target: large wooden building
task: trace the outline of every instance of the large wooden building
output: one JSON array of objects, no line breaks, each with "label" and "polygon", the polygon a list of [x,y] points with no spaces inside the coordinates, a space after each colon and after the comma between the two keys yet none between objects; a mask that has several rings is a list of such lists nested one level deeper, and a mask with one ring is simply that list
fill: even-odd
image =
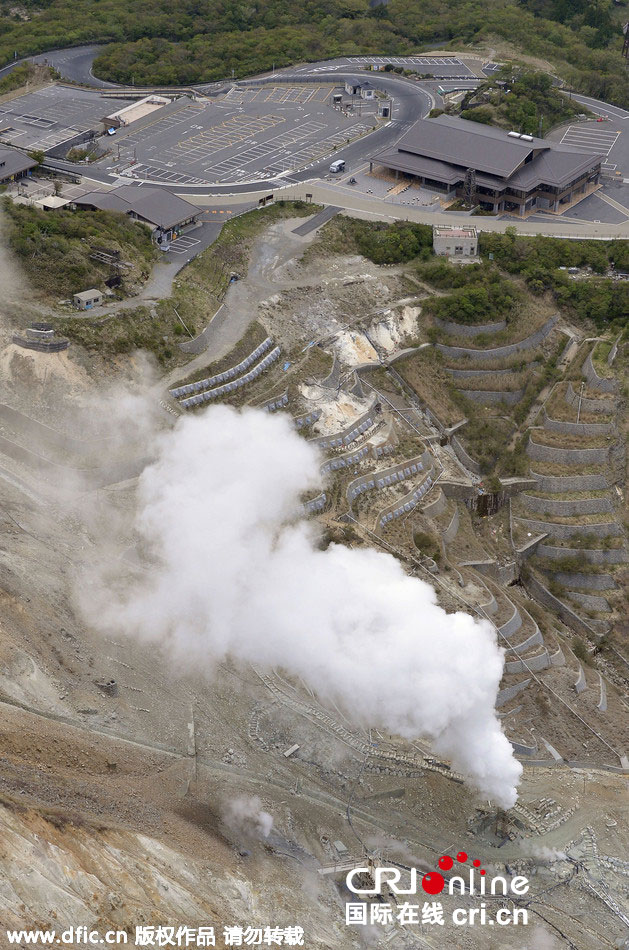
[{"label": "large wooden building", "polygon": [[418,120],[395,146],[370,156],[370,169],[378,165],[415,180],[427,188],[452,197],[469,197],[484,209],[495,212],[512,212],[521,215],[538,210],[560,213],[598,188],[603,156],[552,143],[545,140],[441,114],[438,118]]}]

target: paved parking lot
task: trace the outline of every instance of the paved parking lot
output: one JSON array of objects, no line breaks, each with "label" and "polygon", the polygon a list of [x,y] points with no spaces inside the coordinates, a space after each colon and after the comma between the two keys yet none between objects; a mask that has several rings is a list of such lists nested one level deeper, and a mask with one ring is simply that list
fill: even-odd
[{"label": "paved parking lot", "polygon": [[109,169],[129,178],[181,185],[259,181],[309,166],[328,155],[332,156],[350,142],[370,131],[375,123],[376,103],[360,100],[351,111],[343,112],[331,107],[333,84],[287,84],[235,87],[225,96],[215,101],[203,100],[182,104],[182,108],[135,131],[120,133],[116,140],[114,162],[111,156],[102,163]]},{"label": "paved parking lot", "polygon": [[324,74],[333,72],[350,66],[362,68],[373,66],[382,68],[388,64],[414,70],[437,77],[442,76],[473,76],[474,74],[462,60],[454,56],[409,56],[405,57],[387,56],[359,56],[340,58],[316,67],[308,66],[300,67],[297,71],[315,72]]},{"label": "paved parking lot", "polygon": [[58,86],[50,86],[39,91],[8,100],[0,104],[0,141],[27,149],[41,149],[45,151],[99,125],[103,117],[129,104],[127,100],[108,98],[104,100],[92,92]]}]

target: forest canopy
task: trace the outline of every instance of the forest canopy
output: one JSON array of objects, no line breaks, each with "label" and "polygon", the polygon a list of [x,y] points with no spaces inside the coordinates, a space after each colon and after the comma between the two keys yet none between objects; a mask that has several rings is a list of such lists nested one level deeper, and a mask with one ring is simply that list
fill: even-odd
[{"label": "forest canopy", "polygon": [[18,13],[9,0],[0,0],[0,65],[18,57],[57,48],[88,43],[106,43],[95,65],[96,75],[119,82],[182,84],[243,76],[297,62],[350,54],[409,54],[437,44],[447,48],[500,38],[523,52],[552,62],[558,73],[578,90],[629,107],[629,80],[622,56],[621,14],[615,10],[611,0],[395,0],[373,7],[368,0],[309,0],[297,5],[283,0],[259,0],[255,3],[221,0],[111,0],[25,0]]}]

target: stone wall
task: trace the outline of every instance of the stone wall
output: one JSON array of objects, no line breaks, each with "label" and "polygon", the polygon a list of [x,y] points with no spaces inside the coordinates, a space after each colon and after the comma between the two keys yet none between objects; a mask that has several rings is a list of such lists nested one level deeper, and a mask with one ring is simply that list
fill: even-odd
[{"label": "stone wall", "polygon": [[517,606],[512,604],[513,608],[513,612],[509,620],[499,627],[498,628],[500,634],[508,639],[522,627],[522,618]]},{"label": "stone wall", "polygon": [[594,367],[592,357],[592,352],[590,352],[583,365],[583,373],[587,380],[590,387],[598,391],[609,393],[617,393],[619,385],[617,380],[599,376]]},{"label": "stone wall", "polygon": [[604,474],[592,475],[554,476],[541,475],[531,470],[530,475],[537,480],[537,487],[542,491],[550,493],[559,493],[577,491],[590,491],[607,489],[609,485],[607,478]]},{"label": "stone wall", "polygon": [[535,442],[531,437],[526,448],[527,455],[533,460],[553,462],[559,464],[575,465],[606,464],[610,447],[594,448],[563,448],[545,445]]},{"label": "stone wall", "polygon": [[552,431],[561,432],[578,436],[592,436],[605,435],[613,433],[615,429],[614,423],[583,423],[571,422],[553,419],[549,417],[544,406],[543,412],[544,428]]},{"label": "stone wall", "polygon": [[518,342],[491,349],[478,349],[436,344],[438,350],[446,356],[457,359],[467,357],[479,361],[489,361],[513,356],[520,352],[535,348],[551,331],[557,322],[558,316],[553,316],[541,327],[530,336]]},{"label": "stone wall", "polygon": [[425,505],[422,511],[428,518],[433,518],[441,514],[446,510],[447,504],[446,498],[443,492],[438,485],[436,489],[437,494],[435,498]]},{"label": "stone wall", "polygon": [[602,596],[589,594],[576,591],[570,591],[569,594],[570,599],[582,605],[587,610],[606,612],[610,610],[610,605],[606,598]]},{"label": "stone wall", "polygon": [[502,689],[498,693],[496,701],[496,708],[499,708],[516,697],[521,692],[531,683],[531,678],[521,681],[521,682]]},{"label": "stone wall", "polygon": [[[608,399],[603,398],[597,399],[584,396],[581,399],[581,407],[582,411],[590,413],[601,413],[611,415],[615,413],[617,406],[616,398]],[[579,393],[574,390],[571,382],[568,382],[564,397],[565,401],[571,406],[578,406],[579,402]]]},{"label": "stone wall", "polygon": [[520,643],[504,649],[506,655],[517,653],[523,653],[533,648],[534,646],[543,645],[543,638],[541,632],[537,626],[535,623],[535,632]]},{"label": "stone wall", "polygon": [[522,494],[521,499],[527,509],[540,513],[546,513],[560,517],[573,516],[606,512],[611,512],[613,508],[610,497],[600,497],[566,500],[542,498],[532,495]]},{"label": "stone wall", "polygon": [[[325,461],[320,469],[322,476],[330,472],[344,469],[356,464],[368,455],[370,450],[368,445],[362,445],[359,449],[341,456],[334,457]],[[365,476],[368,478],[371,476]]]},{"label": "stone wall", "polygon": [[536,578],[531,576],[526,582],[526,587],[531,595],[540,603],[557,613],[566,626],[578,633],[591,637],[595,637],[594,630],[568,606],[556,597]]},{"label": "stone wall", "polygon": [[443,541],[447,544],[451,543],[455,538],[458,532],[460,520],[460,513],[457,503],[452,518],[448,526],[442,534]]},{"label": "stone wall", "polygon": [[511,406],[517,404],[522,398],[524,394],[524,389],[513,391],[475,390],[470,390],[460,389],[461,394],[472,401],[490,405],[498,405],[502,403]]},{"label": "stone wall", "polygon": [[536,553],[541,557],[546,557],[552,560],[559,560],[565,557],[577,557],[582,555],[587,562],[594,565],[615,564],[625,563],[629,562],[629,553],[626,548],[614,549],[584,549],[556,546],[540,543]]},{"label": "stone wall", "polygon": [[537,672],[547,669],[551,666],[551,661],[547,650],[545,649],[540,653],[528,658],[521,659],[505,662],[505,672],[508,674],[522,673],[530,671]]},{"label": "stone wall", "polygon": [[527,519],[518,516],[517,519],[527,530],[547,533],[562,540],[567,539],[575,535],[588,534],[598,538],[603,538],[623,535],[622,526],[615,522],[592,524],[565,524]]},{"label": "stone wall", "polygon": [[570,588],[582,588],[586,590],[607,590],[616,588],[616,584],[612,575],[608,573],[595,573],[591,574],[575,572],[564,572],[558,571],[553,574],[555,580],[564,586]]},{"label": "stone wall", "polygon": [[467,469],[475,474],[480,475],[481,473],[481,469],[479,463],[474,460],[467,452],[460,441],[457,436],[453,436],[450,443],[456,456],[459,460]]},{"label": "stone wall", "polygon": [[506,320],[480,325],[474,325],[462,324],[434,317],[433,321],[435,325],[450,335],[457,337],[463,337],[472,338],[484,334],[495,334],[507,328]]}]

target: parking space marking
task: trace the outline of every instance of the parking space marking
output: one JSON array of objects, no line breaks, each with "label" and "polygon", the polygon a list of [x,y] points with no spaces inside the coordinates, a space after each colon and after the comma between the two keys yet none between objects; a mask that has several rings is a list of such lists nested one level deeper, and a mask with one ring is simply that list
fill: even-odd
[{"label": "parking space marking", "polygon": [[563,135],[560,144],[571,145],[580,149],[591,152],[608,156],[616,143],[621,132],[575,126],[570,126]]}]

